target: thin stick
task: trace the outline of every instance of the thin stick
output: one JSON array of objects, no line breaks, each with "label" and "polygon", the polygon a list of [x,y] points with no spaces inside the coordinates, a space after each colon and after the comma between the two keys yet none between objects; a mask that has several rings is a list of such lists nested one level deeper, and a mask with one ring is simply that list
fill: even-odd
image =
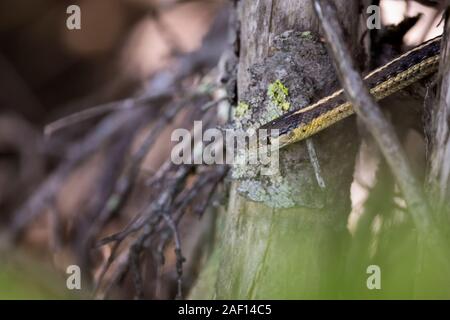
[{"label": "thin stick", "polygon": [[387,161],[407,203],[420,236],[428,241],[431,248],[445,248],[445,243],[442,236],[432,218],[427,201],[417,180],[413,174],[404,151],[395,132],[394,127],[386,119],[375,101],[364,84],[360,73],[356,70],[349,51],[345,44],[343,32],[336,13],[336,9],[330,0],[313,0],[315,10],[320,21],[334,58],[340,80],[347,97],[352,104],[356,113],[366,126],[374,138]]}]

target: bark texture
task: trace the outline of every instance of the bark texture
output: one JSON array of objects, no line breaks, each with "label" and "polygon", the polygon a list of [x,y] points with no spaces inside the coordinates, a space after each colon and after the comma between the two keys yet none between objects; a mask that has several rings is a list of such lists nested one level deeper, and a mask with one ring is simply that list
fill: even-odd
[{"label": "bark texture", "polygon": [[[243,187],[248,193],[262,187],[269,198],[258,199],[253,193],[253,202],[242,190],[242,179],[233,183],[227,212],[223,219],[224,227],[216,250],[221,250],[211,263],[217,267],[214,297],[219,299],[242,298],[247,299],[270,298],[334,298],[338,283],[344,254],[343,245],[347,236],[347,218],[350,211],[350,189],[358,140],[353,117],[317,135],[310,142],[315,150],[320,168],[319,174],[313,167],[306,142],[296,144],[280,152],[280,176],[267,178],[262,183],[257,177]],[[238,2],[238,8],[241,31],[238,83],[239,100],[251,101],[254,118],[268,116],[263,109],[267,107],[266,91],[271,82],[281,79],[290,90],[291,100],[304,106],[328,92],[336,85],[336,77],[324,45],[320,40],[320,31],[310,0],[246,0]],[[340,11],[343,25],[348,35],[347,40],[355,55],[361,55],[362,49],[354,45],[360,43],[363,28],[358,1],[340,0],[335,2]],[[274,197],[289,199],[276,209],[271,204]],[[325,183],[325,189],[319,186],[317,173]],[[275,178],[283,182],[275,183]]]}]

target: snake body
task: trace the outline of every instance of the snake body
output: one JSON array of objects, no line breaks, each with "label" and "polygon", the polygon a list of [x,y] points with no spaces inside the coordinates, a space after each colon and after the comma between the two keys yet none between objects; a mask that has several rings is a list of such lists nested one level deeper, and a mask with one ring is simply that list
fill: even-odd
[{"label": "snake body", "polygon": [[[376,100],[380,100],[437,71],[439,63],[440,47],[442,36],[439,36],[420,45],[412,49],[384,65],[369,73],[363,80]],[[341,89],[326,97],[310,105],[300,109],[291,111],[272,121],[259,128],[268,130],[279,129],[278,143],[278,147],[282,148],[293,143],[303,140],[347,117],[354,113],[353,107],[347,100],[344,91]]]}]

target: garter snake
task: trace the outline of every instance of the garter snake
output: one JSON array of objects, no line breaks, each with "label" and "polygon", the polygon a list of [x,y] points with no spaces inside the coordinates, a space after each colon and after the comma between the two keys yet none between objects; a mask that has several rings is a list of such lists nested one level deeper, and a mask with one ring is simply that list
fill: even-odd
[{"label": "garter snake", "polygon": [[[375,70],[364,77],[364,81],[373,96],[376,100],[380,100],[437,71],[439,63],[441,35],[412,49]],[[300,109],[289,112],[272,121],[267,123],[259,128],[269,130],[278,129],[279,133],[278,137],[270,139],[269,143],[273,144],[273,139],[278,139],[278,148],[282,148],[293,143],[303,140],[347,117],[354,113],[353,107],[346,99],[345,92],[341,89],[326,97],[310,105]]]}]

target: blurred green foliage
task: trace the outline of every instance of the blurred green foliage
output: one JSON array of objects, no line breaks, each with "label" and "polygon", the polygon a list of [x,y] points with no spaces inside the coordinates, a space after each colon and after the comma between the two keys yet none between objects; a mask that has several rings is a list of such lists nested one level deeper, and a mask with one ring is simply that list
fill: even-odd
[{"label": "blurred green foliage", "polygon": [[80,298],[80,294],[67,289],[65,275],[55,271],[50,267],[42,264],[30,258],[25,258],[21,255],[13,254],[8,255],[3,252],[0,256],[0,300],[21,299],[75,299]]}]

